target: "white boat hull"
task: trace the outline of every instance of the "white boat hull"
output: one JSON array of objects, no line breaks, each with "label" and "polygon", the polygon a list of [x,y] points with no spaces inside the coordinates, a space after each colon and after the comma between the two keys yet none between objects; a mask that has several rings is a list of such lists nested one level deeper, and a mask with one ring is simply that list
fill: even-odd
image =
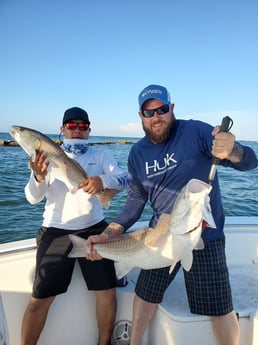
[{"label": "white boat hull", "polygon": [[[235,309],[239,316],[241,331],[241,345],[258,345],[258,217],[234,217],[228,218],[225,230],[226,234],[227,252]],[[30,297],[35,263],[35,239],[0,245],[0,291],[3,305],[0,322],[0,345],[18,345],[20,341],[20,331],[23,314]],[[88,291],[82,278],[78,266],[76,265],[71,283],[68,292],[56,298],[49,312],[45,327],[41,335],[38,345],[96,345],[98,341],[97,325],[95,318],[95,293]],[[210,321],[208,317],[191,314],[188,307],[182,272],[180,271],[175,280],[166,293],[164,299],[151,323],[145,333],[142,345],[184,345],[190,343],[194,345],[217,345],[212,330]],[[125,340],[116,343],[126,345],[131,322],[135,283],[139,272],[135,268],[128,276],[129,284],[125,287],[117,289],[118,307],[116,324],[114,330],[115,335],[122,331],[121,338]],[[9,341],[1,342],[1,331],[3,339],[8,337],[4,315],[8,324]],[[143,226],[138,223],[135,228]]]}]

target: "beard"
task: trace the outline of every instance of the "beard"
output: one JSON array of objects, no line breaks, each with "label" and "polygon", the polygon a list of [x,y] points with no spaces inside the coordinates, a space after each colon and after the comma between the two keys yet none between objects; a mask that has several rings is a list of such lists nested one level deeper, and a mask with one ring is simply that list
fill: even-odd
[{"label": "beard", "polygon": [[172,114],[172,118],[170,123],[167,124],[162,133],[157,134],[152,131],[152,129],[148,128],[145,127],[143,123],[142,124],[143,129],[147,137],[155,144],[157,144],[165,142],[168,140],[175,125],[175,116],[176,115]]}]

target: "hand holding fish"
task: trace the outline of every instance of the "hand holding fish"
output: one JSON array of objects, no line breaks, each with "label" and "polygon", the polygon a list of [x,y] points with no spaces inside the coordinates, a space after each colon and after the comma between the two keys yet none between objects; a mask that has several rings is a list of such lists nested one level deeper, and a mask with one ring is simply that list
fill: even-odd
[{"label": "hand holding fish", "polygon": [[87,178],[82,182],[79,184],[79,188],[81,188],[86,192],[90,194],[95,194],[103,191],[104,189],[104,187],[101,178],[98,176],[93,176]]},{"label": "hand holding fish", "polygon": [[97,250],[94,248],[94,244],[97,243],[105,242],[108,238],[108,235],[103,232],[99,235],[95,235],[89,236],[87,240],[86,241],[86,246],[88,249],[88,254],[85,255],[87,259],[92,261],[104,259],[103,258],[102,256],[98,254]]},{"label": "hand holding fish", "polygon": [[43,151],[37,150],[34,156],[30,158],[29,165],[30,168],[32,169],[34,176],[38,183],[43,183],[47,174],[48,171],[47,171],[49,163],[46,159],[47,159],[47,155]]},{"label": "hand holding fish", "polygon": [[89,236],[87,240],[86,241],[86,246],[88,250],[88,252],[86,256],[87,259],[92,261],[97,260],[99,260],[103,258],[102,256],[98,254],[97,250],[94,248],[94,244],[99,243],[106,242],[112,237],[119,236],[123,234],[123,230],[124,230],[123,226],[119,224],[113,222],[99,235],[95,235]]}]

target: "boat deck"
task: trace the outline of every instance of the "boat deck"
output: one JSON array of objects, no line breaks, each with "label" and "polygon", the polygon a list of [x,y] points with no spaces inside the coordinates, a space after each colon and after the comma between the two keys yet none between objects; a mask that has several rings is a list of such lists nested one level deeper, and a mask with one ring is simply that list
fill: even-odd
[{"label": "boat deck", "polygon": [[[240,222],[237,218],[232,224],[228,222],[226,226],[226,250],[231,282],[234,305],[236,312],[240,315],[241,338],[240,345],[258,345],[258,216],[253,219]],[[73,343],[80,345],[85,345],[85,338],[88,345],[96,345],[98,338],[96,320],[92,315],[95,308],[95,293],[87,291],[78,266],[76,264],[71,283],[67,292],[57,297],[49,313],[46,324],[39,341],[37,345],[67,345]],[[216,345],[209,318],[204,316],[191,314],[188,306],[182,270],[180,270],[175,279],[168,289],[160,306],[143,338],[142,345],[155,345],[160,343],[168,345],[185,345],[191,339],[191,345],[207,344]],[[10,345],[15,345],[19,344],[21,322],[25,308],[30,297],[35,264],[35,239],[12,243],[0,244],[0,293],[9,331]],[[128,276],[129,284],[125,287],[117,289],[118,302],[117,319],[118,323],[125,319],[129,324],[132,317],[134,291],[139,269],[134,269]],[[58,328],[63,332],[57,332]],[[205,339],[209,339],[207,343]]]},{"label": "boat deck", "polygon": [[[241,316],[245,316],[258,310],[258,264],[250,263],[251,264],[242,265],[238,264],[236,265],[230,264],[229,269],[234,307],[236,312]],[[170,313],[176,318],[193,318],[197,319],[206,317],[192,314],[189,309],[184,281],[183,273],[181,269],[165,294],[164,299],[161,305],[166,311]],[[136,269],[128,275],[129,285],[123,289],[129,292],[134,292],[134,289],[139,271]]]}]

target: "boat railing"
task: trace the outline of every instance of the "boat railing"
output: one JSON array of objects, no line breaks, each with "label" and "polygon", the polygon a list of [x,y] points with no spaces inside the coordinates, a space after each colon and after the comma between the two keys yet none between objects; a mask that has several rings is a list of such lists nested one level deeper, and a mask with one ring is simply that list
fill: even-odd
[{"label": "boat railing", "polygon": [[10,253],[24,252],[25,251],[34,250],[36,247],[36,242],[35,238],[31,238],[33,239],[21,240],[12,242],[4,243],[0,245],[0,256],[3,255],[9,254]]}]

